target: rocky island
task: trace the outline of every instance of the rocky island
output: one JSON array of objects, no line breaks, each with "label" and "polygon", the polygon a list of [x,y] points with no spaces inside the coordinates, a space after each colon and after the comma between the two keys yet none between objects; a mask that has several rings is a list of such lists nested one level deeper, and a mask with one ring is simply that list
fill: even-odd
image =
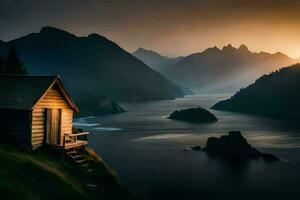
[{"label": "rocky island", "polygon": [[[223,135],[219,138],[215,137],[211,137],[207,139],[206,147],[202,148],[201,150],[212,156],[218,157],[230,160],[239,161],[244,161],[257,158],[261,158],[265,161],[276,161],[280,159],[271,154],[263,153],[256,149],[252,147],[242,135],[240,131],[230,131],[228,135]],[[198,148],[192,147],[190,148],[193,150],[199,150],[199,146],[195,146]]]},{"label": "rocky island", "polygon": [[178,120],[196,123],[212,123],[217,121],[217,118],[211,113],[205,109],[199,107],[197,108],[191,108],[183,110],[178,111],[178,110],[175,111],[168,117],[169,119]]}]

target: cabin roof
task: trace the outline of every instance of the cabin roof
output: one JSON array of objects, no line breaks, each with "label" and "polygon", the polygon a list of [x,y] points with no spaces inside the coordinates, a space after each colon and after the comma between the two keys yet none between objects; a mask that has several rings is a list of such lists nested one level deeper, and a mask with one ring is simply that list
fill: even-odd
[{"label": "cabin roof", "polygon": [[78,112],[78,109],[73,101],[67,92],[62,85],[61,82],[57,76],[0,76],[0,109],[9,109],[28,110],[32,110],[39,101],[54,84],[57,83],[62,93],[70,107],[75,111]]}]

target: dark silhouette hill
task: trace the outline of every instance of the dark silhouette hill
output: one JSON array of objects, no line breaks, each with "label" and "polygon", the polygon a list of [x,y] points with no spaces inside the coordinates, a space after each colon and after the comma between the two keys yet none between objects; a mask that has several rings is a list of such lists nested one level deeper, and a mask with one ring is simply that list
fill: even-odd
[{"label": "dark silhouette hill", "polygon": [[286,67],[261,77],[252,84],[245,88],[241,89],[229,99],[219,102],[212,107],[214,109],[231,111],[254,114],[268,116],[278,118],[295,118],[300,119],[300,73],[300,64],[296,64],[289,67]]},{"label": "dark silhouette hill", "polygon": [[25,63],[29,70],[30,74],[37,75],[60,75],[64,83],[76,100],[83,98],[93,99],[102,98],[104,94],[117,101],[133,102],[140,101],[171,99],[182,96],[183,92],[179,88],[159,74],[151,69],[141,61],[136,58],[113,42],[97,34],[91,34],[86,37],[78,37],[65,31],[56,28],[48,27],[43,27],[39,33],[33,33],[28,35],[5,43],[0,45],[0,55],[5,55],[8,49],[11,45],[15,46],[20,56]]},{"label": "dark silhouette hill", "polygon": [[140,48],[131,54],[133,55],[142,61],[150,67],[155,70],[159,72],[161,72],[163,69],[164,68],[177,62],[183,58],[184,57],[180,57],[172,58],[161,55],[158,53],[152,50],[148,50],[141,48]]},{"label": "dark silhouette hill", "polygon": [[210,91],[213,92],[235,92],[239,87],[248,85],[261,75],[279,69],[280,66],[286,66],[297,62],[296,61],[281,53],[272,54],[264,52],[255,53],[250,51],[245,45],[241,45],[238,49],[229,44],[221,49],[217,48],[218,47],[209,48],[200,53],[195,53],[185,57],[181,60],[170,66],[164,68],[161,72],[164,75],[172,81],[179,85],[186,87],[195,92],[201,91],[206,92]]}]

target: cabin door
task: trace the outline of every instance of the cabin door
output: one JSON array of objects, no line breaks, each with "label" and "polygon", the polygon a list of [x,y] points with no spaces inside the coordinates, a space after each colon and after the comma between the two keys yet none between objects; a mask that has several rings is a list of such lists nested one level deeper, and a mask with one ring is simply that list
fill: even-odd
[{"label": "cabin door", "polygon": [[61,109],[47,109],[47,119],[46,117],[47,123],[46,128],[47,144],[55,145],[59,145],[60,143],[60,138],[61,120]]}]

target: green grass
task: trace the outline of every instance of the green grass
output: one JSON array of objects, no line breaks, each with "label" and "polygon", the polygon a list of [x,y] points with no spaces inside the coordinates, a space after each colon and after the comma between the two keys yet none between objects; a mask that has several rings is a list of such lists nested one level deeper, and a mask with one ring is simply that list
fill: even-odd
[{"label": "green grass", "polygon": [[[79,199],[133,199],[131,195],[122,188],[118,182],[115,174],[92,149],[87,148],[85,154],[86,158],[88,159],[93,172],[88,172],[87,168],[80,167],[62,158],[61,154],[56,153],[51,150],[44,148],[31,152],[18,150],[0,144],[0,199],[28,199],[32,200],[39,199],[70,199],[74,200]],[[97,185],[97,187],[91,187],[87,184]]]}]

